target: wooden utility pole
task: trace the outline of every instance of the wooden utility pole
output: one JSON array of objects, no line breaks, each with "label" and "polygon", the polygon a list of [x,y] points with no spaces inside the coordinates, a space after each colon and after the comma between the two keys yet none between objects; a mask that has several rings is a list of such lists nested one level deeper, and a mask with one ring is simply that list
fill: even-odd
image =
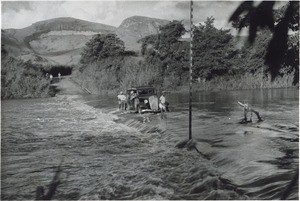
[{"label": "wooden utility pole", "polygon": [[189,84],[189,139],[192,139],[192,76],[193,58],[193,49],[192,51],[193,45],[193,11],[193,1],[191,0],[190,3],[190,66],[189,71],[190,75]]}]

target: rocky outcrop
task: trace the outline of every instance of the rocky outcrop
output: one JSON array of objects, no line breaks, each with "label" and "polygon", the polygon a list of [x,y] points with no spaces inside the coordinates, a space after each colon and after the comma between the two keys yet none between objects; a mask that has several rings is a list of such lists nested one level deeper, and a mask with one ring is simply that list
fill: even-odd
[{"label": "rocky outcrop", "polygon": [[116,31],[117,34],[125,43],[126,48],[132,50],[139,50],[140,46],[137,41],[144,37],[149,35],[156,34],[159,32],[159,27],[167,24],[170,21],[159,19],[140,16],[134,16],[128,18],[123,21]]}]

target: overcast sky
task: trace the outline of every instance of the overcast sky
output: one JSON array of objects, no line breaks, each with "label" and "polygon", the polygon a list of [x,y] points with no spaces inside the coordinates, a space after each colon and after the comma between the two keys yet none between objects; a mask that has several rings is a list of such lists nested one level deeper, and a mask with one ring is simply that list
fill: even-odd
[{"label": "overcast sky", "polygon": [[[108,25],[119,26],[124,19],[135,15],[151,17],[170,20],[189,20],[189,1],[171,1],[167,0],[153,1],[127,1],[129,0],[118,1],[108,0],[104,1],[98,0],[100,1],[1,1],[2,15],[2,28],[23,28],[29,26],[35,22],[60,17],[72,17],[93,22],[103,23]],[[206,18],[211,16],[215,17],[215,26],[219,28],[225,28],[230,27],[227,22],[229,17],[234,10],[240,3],[239,1],[194,1],[194,12],[195,24],[205,21]]]},{"label": "overcast sky", "polygon": [[[189,1],[124,1],[110,1],[30,1],[1,1],[2,6],[2,28],[23,28],[29,26],[35,22],[60,17],[72,17],[84,20],[106,24],[115,26],[119,26],[123,19],[136,15],[172,20],[189,20]],[[194,17],[196,23],[203,22],[208,16],[214,16],[216,20],[215,24],[218,28],[227,26],[227,21],[231,13],[237,6],[240,2],[232,1],[196,1],[194,7]]]}]

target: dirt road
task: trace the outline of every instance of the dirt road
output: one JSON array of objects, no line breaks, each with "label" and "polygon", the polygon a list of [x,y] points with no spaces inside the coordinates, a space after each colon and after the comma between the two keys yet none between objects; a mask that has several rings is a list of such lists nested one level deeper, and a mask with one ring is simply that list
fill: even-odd
[{"label": "dirt road", "polygon": [[[73,81],[71,76],[63,76],[59,81],[52,84],[50,85],[55,87],[58,91],[58,93],[56,94],[63,95],[74,95],[85,94],[88,92],[84,90],[78,85]],[[58,80],[53,80],[56,81]]]}]

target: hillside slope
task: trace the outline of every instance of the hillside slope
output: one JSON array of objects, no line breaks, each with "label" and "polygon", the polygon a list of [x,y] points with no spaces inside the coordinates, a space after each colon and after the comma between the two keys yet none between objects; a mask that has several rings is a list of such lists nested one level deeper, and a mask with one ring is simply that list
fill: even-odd
[{"label": "hillside slope", "polygon": [[126,49],[137,51],[141,48],[137,41],[146,36],[158,33],[159,31],[159,26],[167,24],[170,21],[158,19],[139,16],[133,16],[124,20],[118,28],[108,25],[81,20],[73,18],[58,18],[37,22],[28,27],[21,29],[3,29],[1,35],[2,39],[2,43],[7,51],[10,55],[25,60],[25,61],[30,60],[35,63],[43,64],[64,65],[73,65],[78,63],[80,59],[80,53],[85,44],[96,34],[116,33],[125,43]]},{"label": "hillside slope", "polygon": [[123,21],[116,31],[117,34],[125,43],[126,48],[130,50],[139,50],[141,45],[137,43],[137,41],[144,37],[149,35],[156,34],[159,32],[159,27],[167,24],[170,21],[155,18],[151,18],[140,16],[134,16],[128,18],[124,20]]},{"label": "hillside slope", "polygon": [[86,21],[73,18],[57,18],[35,23],[28,27],[21,29],[10,29],[2,30],[2,44],[4,44],[6,50],[13,56],[26,60],[31,59],[34,63],[51,64],[74,64],[78,63],[80,54],[79,50],[84,46],[87,41],[91,39],[94,34],[106,34],[115,32],[116,28],[112,26],[96,23]]}]

